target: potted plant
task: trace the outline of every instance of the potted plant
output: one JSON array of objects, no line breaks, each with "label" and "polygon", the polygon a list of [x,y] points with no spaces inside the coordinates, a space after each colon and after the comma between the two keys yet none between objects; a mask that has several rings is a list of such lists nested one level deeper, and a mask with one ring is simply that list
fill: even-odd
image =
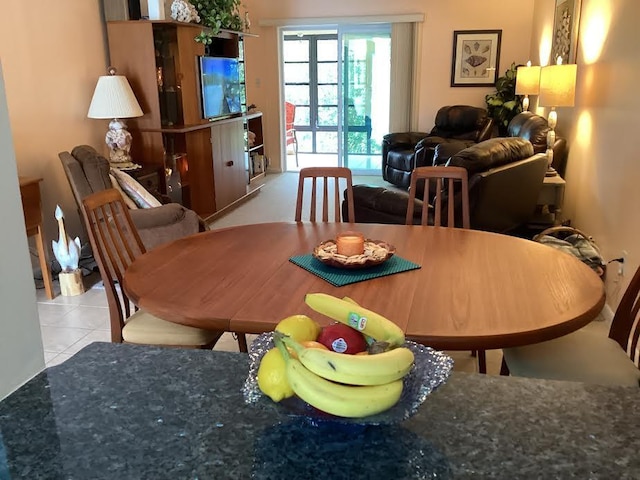
[{"label": "potted plant", "polygon": [[202,24],[210,30],[201,32],[195,40],[206,44],[210,44],[213,36],[220,32],[221,29],[225,29],[237,31],[243,31],[247,26],[246,20],[241,16],[240,11],[241,0],[197,0],[192,2],[198,12]]},{"label": "potted plant", "polygon": [[522,111],[522,106],[521,97],[515,94],[517,67],[516,63],[512,63],[503,76],[499,77],[496,82],[496,92],[486,95],[485,99],[487,106],[488,115],[493,118],[498,130],[500,136],[506,136],[508,125],[512,118]]}]

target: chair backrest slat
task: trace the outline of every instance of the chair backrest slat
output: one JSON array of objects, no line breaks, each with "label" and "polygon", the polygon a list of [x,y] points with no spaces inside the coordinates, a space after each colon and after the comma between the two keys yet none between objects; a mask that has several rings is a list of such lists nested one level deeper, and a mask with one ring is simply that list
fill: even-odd
[{"label": "chair backrest slat", "polygon": [[640,266],[636,271],[627,288],[615,312],[609,333],[609,337],[616,341],[626,351],[630,358],[636,365],[640,367],[638,359],[640,355],[638,351],[638,344],[640,333]]},{"label": "chair backrest slat", "polygon": [[[342,178],[346,191],[347,212],[350,222],[353,222],[354,216],[353,190],[352,183],[352,175],[350,169],[343,167],[309,167],[301,169],[298,184],[297,200],[296,204],[295,221],[299,222],[303,221],[302,216],[302,210],[305,199],[305,182],[307,178],[311,183],[311,193],[309,213],[309,221],[316,222],[317,204],[318,201],[317,182],[322,180],[322,222],[328,222],[330,217],[330,211],[333,207],[334,213],[333,217],[335,222],[341,222],[340,182]],[[330,181],[332,185],[333,192],[330,192]]]},{"label": "chair backrest slat", "polygon": [[129,317],[131,313],[130,302],[122,288],[116,288],[116,282],[122,286],[125,271],[137,257],[145,252],[145,248],[120,193],[114,189],[108,189],[88,196],[83,199],[83,213],[88,230],[92,250],[100,271],[107,295],[111,324],[111,336],[113,342],[122,342],[122,331],[125,319]]},{"label": "chair backrest slat", "polygon": [[[424,180],[423,206],[421,220],[422,225],[429,225],[429,197],[430,187],[434,182],[435,190],[433,220],[433,226],[442,226],[442,204],[445,200],[444,196],[446,192],[447,210],[447,226],[455,227],[455,205],[456,199],[455,184],[459,182],[462,214],[462,228],[470,228],[470,221],[468,187],[468,175],[466,169],[459,167],[418,167],[412,172],[408,205],[405,223],[409,225],[413,224],[414,205],[418,180]],[[448,181],[443,182],[444,178]]]}]

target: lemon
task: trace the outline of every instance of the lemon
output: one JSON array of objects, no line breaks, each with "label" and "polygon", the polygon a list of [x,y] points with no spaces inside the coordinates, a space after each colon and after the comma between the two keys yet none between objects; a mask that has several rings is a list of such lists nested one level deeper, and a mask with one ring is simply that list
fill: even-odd
[{"label": "lemon", "polygon": [[271,348],[263,357],[260,363],[257,374],[257,382],[260,389],[264,394],[270,397],[273,401],[278,402],[283,399],[291,397],[294,393],[288,382],[286,372],[286,362],[278,348]]},{"label": "lemon", "polygon": [[298,314],[285,318],[278,323],[275,330],[289,336],[298,342],[309,341],[315,341],[320,333],[321,329],[320,325],[316,321],[305,315]]}]

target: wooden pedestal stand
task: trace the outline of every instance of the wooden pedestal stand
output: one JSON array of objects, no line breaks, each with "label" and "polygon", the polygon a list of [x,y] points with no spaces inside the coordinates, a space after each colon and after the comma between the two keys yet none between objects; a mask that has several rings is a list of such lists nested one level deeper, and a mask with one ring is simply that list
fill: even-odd
[{"label": "wooden pedestal stand", "polygon": [[75,296],[84,293],[84,287],[82,279],[82,273],[79,269],[72,272],[63,272],[59,273],[59,280],[61,291],[62,296]]}]

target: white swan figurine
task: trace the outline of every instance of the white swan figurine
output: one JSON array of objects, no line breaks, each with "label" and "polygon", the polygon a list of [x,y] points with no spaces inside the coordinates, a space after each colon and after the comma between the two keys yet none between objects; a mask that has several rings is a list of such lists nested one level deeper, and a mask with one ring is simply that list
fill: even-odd
[{"label": "white swan figurine", "polygon": [[59,230],[59,237],[58,241],[52,241],[52,250],[63,271],[67,273],[78,269],[79,260],[81,249],[81,244],[79,238],[77,237],[73,240],[67,234],[65,228],[63,219],[64,217],[61,209],[58,204],[55,211],[55,217],[58,222]]}]

